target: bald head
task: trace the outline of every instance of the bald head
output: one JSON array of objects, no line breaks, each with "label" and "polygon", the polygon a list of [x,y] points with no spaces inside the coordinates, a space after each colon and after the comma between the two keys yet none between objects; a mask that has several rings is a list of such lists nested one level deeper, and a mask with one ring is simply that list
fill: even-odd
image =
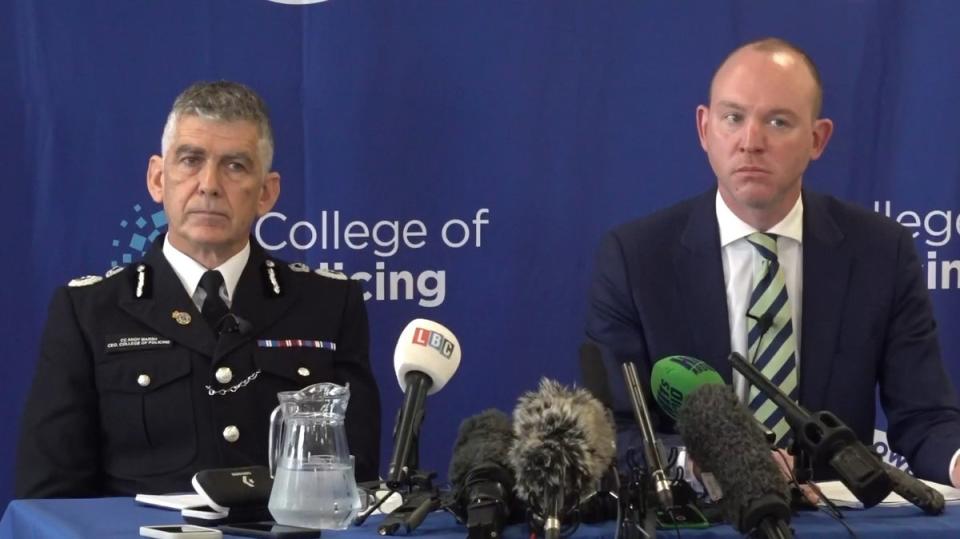
[{"label": "bald head", "polygon": [[756,56],[761,55],[771,62],[778,65],[786,70],[795,69],[801,69],[806,72],[806,80],[809,85],[812,102],[813,118],[818,118],[822,109],[823,92],[822,83],[818,69],[808,55],[801,49],[795,45],[785,40],[777,38],[765,38],[747,43],[736,49],[728,55],[715,72],[711,81],[710,92],[710,103],[714,100],[716,84],[719,78],[729,75],[731,70],[738,69],[741,65],[740,60],[746,55]]}]

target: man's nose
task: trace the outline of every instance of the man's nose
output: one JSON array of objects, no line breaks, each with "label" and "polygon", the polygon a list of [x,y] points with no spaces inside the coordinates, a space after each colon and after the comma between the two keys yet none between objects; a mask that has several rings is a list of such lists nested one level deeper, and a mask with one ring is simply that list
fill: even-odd
[{"label": "man's nose", "polygon": [[218,167],[213,163],[208,162],[200,173],[199,176],[199,183],[198,188],[201,193],[208,195],[219,195],[220,191],[220,180]]},{"label": "man's nose", "polygon": [[747,120],[744,126],[743,135],[741,140],[740,151],[748,153],[755,153],[763,151],[765,144],[764,134],[761,122],[754,120]]}]

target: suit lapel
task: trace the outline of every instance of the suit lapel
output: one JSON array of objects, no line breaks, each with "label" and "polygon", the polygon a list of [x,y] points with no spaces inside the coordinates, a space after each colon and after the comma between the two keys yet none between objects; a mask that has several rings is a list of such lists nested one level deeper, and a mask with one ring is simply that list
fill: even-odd
[{"label": "suit lapel", "polygon": [[299,293],[290,270],[283,264],[275,262],[274,270],[281,289],[281,295],[274,297],[268,290],[264,274],[265,262],[267,258],[262,248],[251,238],[251,250],[250,257],[242,273],[235,290],[231,310],[235,314],[251,324],[251,330],[241,333],[227,333],[222,335],[217,347],[217,357],[221,357],[254,338],[281,318],[298,301]]},{"label": "suit lapel", "polygon": [[727,305],[723,273],[719,231],[715,208],[715,189],[694,200],[694,205],[674,253],[673,262],[676,271],[678,288],[683,312],[686,318],[685,332],[694,340],[697,358],[708,363],[727,380],[731,380],[732,369],[727,359],[731,347]]},{"label": "suit lapel", "polygon": [[823,408],[824,397],[831,375],[837,337],[840,329],[853,262],[851,256],[843,246],[844,235],[826,207],[823,197],[812,193],[804,192],[803,280],[800,361],[800,403],[808,409],[818,410]]},{"label": "suit lapel", "polygon": [[[150,290],[149,297],[135,298],[133,281],[139,264],[131,264],[118,278],[125,277],[131,280],[131,285],[122,293],[119,303],[120,308],[161,335],[209,357],[213,356],[216,341],[178,278],[162,253],[162,239],[153,245],[142,263],[149,268]],[[176,312],[189,314],[189,316],[174,316]],[[183,325],[184,320],[190,321]]]}]

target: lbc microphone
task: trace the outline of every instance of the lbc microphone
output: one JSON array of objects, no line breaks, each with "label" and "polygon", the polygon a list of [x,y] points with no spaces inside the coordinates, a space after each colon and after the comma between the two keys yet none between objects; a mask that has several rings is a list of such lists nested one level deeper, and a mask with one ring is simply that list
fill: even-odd
[{"label": "lbc microphone", "polygon": [[415,319],[406,326],[399,337],[394,354],[394,365],[399,385],[405,394],[394,436],[394,447],[386,483],[389,488],[396,489],[404,483],[409,472],[409,461],[424,415],[424,402],[427,395],[433,394],[442,389],[458,368],[461,357],[461,349],[458,341],[451,331],[439,323],[423,319]]},{"label": "lbc microphone", "polygon": [[455,501],[454,510],[460,519],[466,521],[469,539],[494,539],[500,536],[511,514],[513,499],[514,475],[509,463],[508,452],[514,441],[514,434],[509,416],[498,410],[490,409],[464,420],[460,427],[453,451],[448,474]]},{"label": "lbc microphone", "polygon": [[516,477],[515,490],[520,500],[528,504],[532,513],[543,518],[544,535],[549,539],[559,537],[561,522],[566,515],[578,506],[581,499],[596,490],[596,485],[616,457],[615,432],[612,416],[587,390],[580,388],[568,389],[556,382],[543,378],[537,392],[528,392],[521,396],[513,415],[515,440],[509,451],[509,458]]},{"label": "lbc microphone", "polygon": [[784,538],[793,536],[789,526],[791,516],[787,483],[771,455],[763,432],[751,413],[740,404],[729,386],[707,383],[687,394],[677,413],[677,428],[691,456],[701,469],[712,474],[722,490],[721,505],[725,519],[739,531],[751,537]]},{"label": "lbc microphone", "polygon": [[822,411],[812,414],[791,399],[769,380],[753,365],[749,363],[739,354],[735,352],[728,356],[732,366],[780,408],[793,432],[795,441],[811,456],[816,464],[828,463],[838,475],[843,483],[866,508],[872,507],[884,499],[893,489],[893,484],[878,457],[858,440],[854,432],[830,412]]}]

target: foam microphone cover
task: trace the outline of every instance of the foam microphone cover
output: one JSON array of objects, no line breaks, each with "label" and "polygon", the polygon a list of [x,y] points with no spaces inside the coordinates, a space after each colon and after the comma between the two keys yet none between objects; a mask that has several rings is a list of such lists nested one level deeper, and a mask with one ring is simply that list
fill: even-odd
[{"label": "foam microphone cover", "polygon": [[938,515],[943,513],[945,508],[945,501],[942,494],[906,472],[884,462],[883,467],[893,484],[893,490],[902,497],[921,509],[928,515]]},{"label": "foam microphone cover", "polygon": [[651,392],[660,409],[673,419],[677,419],[677,413],[687,397],[697,388],[705,384],[724,384],[721,375],[709,365],[702,361],[688,356],[675,356],[663,357],[655,363],[651,372]]},{"label": "foam microphone cover", "polygon": [[496,480],[511,490],[514,482],[508,458],[509,450],[515,440],[510,417],[498,410],[490,409],[464,420],[461,425],[454,446],[448,473],[448,478],[458,498],[472,476],[481,471],[490,474],[496,474]]},{"label": "foam microphone cover", "polygon": [[461,359],[461,349],[458,340],[448,328],[436,322],[423,319],[415,319],[409,323],[402,332],[395,347],[394,364],[398,382],[402,390],[406,391],[407,385],[406,374],[413,371],[423,373],[432,380],[427,394],[431,395],[442,389],[456,371]]},{"label": "foam microphone cover", "polygon": [[739,403],[731,388],[723,385],[705,384],[694,390],[685,400],[678,413],[677,426],[691,457],[703,471],[712,473],[722,490],[721,506],[725,519],[741,532],[749,532],[758,522],[748,521],[759,513],[755,510],[758,504],[772,502],[772,509],[762,513],[789,522],[788,484],[772,457],[763,432],[749,411]]},{"label": "foam microphone cover", "polygon": [[509,452],[509,458],[516,475],[516,491],[519,499],[542,511],[544,502],[559,493],[563,494],[563,507],[568,510],[576,505],[581,497],[594,491],[598,482],[615,457],[615,429],[611,414],[587,390],[580,388],[569,389],[554,381],[543,378],[538,390],[521,396],[515,409],[513,429],[516,439]]}]

